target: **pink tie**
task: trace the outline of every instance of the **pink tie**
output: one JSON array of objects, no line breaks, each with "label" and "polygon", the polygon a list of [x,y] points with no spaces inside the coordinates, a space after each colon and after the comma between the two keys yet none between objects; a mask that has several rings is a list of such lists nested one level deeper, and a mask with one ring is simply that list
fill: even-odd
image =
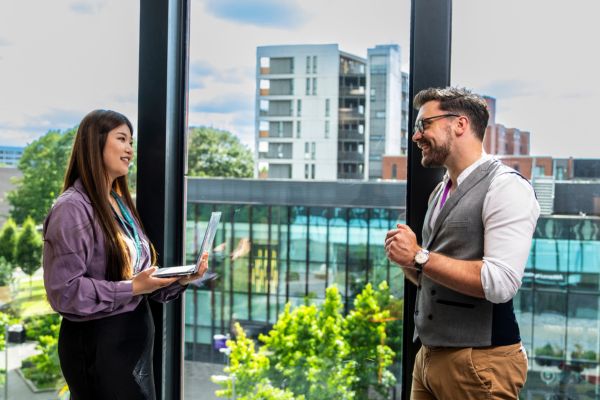
[{"label": "pink tie", "polygon": [[452,186],[452,181],[449,179],[445,187],[440,204],[440,209],[443,207],[446,201],[450,190]]}]

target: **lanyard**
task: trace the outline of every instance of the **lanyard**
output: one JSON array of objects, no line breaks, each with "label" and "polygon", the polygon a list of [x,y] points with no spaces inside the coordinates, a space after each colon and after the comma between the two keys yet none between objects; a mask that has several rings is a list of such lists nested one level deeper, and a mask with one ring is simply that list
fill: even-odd
[{"label": "lanyard", "polygon": [[125,220],[116,212],[120,222],[123,226],[129,238],[133,240],[135,246],[136,252],[136,258],[133,270],[134,274],[138,273],[140,269],[141,257],[142,248],[140,239],[135,224],[131,215],[129,211],[115,191],[111,191],[111,196],[115,199],[122,214]]}]

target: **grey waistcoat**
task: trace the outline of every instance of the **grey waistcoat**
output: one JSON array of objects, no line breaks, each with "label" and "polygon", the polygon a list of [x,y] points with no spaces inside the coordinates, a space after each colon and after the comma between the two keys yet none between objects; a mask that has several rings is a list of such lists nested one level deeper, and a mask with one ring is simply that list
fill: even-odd
[{"label": "grey waistcoat", "polygon": [[[519,329],[513,312],[512,301],[502,304],[494,304],[486,300],[465,295],[435,283],[424,274],[420,274],[415,312],[415,338],[419,337],[423,344],[431,346],[460,347],[475,347],[512,344],[520,341]],[[423,228],[423,247],[431,251],[461,260],[479,260],[483,258],[484,250],[484,228],[482,218],[483,204],[491,182],[495,176],[506,173],[519,173],[495,160],[490,160],[477,167],[460,185],[448,199],[440,212],[433,228],[430,230],[430,219],[443,189],[443,185],[438,185],[431,197]]]}]

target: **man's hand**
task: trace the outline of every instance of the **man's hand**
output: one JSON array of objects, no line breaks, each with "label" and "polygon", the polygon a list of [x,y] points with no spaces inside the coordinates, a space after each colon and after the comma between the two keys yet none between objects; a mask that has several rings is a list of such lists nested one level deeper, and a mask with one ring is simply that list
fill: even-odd
[{"label": "man's hand", "polygon": [[414,268],[414,258],[416,254],[421,248],[417,243],[416,236],[409,226],[402,224],[398,224],[397,229],[388,231],[385,242],[385,249],[387,258],[401,266]]},{"label": "man's hand", "polygon": [[199,266],[198,270],[195,274],[187,275],[183,277],[178,280],[179,283],[184,286],[192,282],[201,278],[206,272],[208,268],[208,252],[204,252],[199,262]]}]

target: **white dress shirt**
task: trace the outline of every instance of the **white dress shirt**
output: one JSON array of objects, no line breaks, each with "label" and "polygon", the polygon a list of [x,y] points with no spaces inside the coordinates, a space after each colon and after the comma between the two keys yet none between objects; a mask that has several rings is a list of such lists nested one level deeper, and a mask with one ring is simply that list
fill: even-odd
[{"label": "white dress shirt", "polygon": [[[484,250],[481,280],[485,298],[492,303],[503,303],[513,298],[520,287],[531,245],[533,235],[540,212],[540,208],[531,185],[517,174],[508,173],[499,175],[493,179],[490,185],[483,204],[482,217],[484,228]],[[463,171],[453,183],[457,188],[478,166],[493,158],[485,152],[481,158]],[[441,196],[440,195],[430,221],[430,226],[432,229],[440,211]],[[449,178],[447,173],[444,179],[446,185]]]}]

